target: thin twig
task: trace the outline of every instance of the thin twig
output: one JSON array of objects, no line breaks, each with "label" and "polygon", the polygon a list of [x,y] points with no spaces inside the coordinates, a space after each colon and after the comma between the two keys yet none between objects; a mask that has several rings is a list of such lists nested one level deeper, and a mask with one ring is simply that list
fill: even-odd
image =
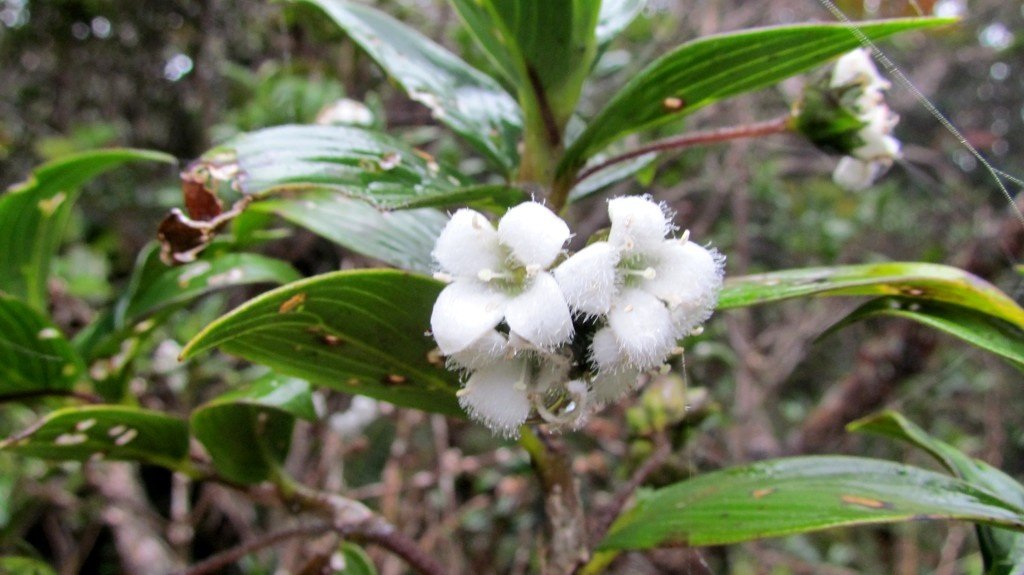
[{"label": "thin twig", "polygon": [[644,484],[650,475],[662,467],[671,454],[671,444],[663,433],[654,436],[655,449],[639,468],[634,473],[626,484],[622,485],[616,492],[611,502],[596,514],[595,523],[591,537],[591,541],[601,541],[615,519],[638,488]]},{"label": "thin twig", "polygon": [[0,403],[22,401],[47,397],[65,397],[78,400],[92,404],[99,404],[104,402],[103,398],[95,394],[81,391],[61,389],[41,389],[21,392],[7,393],[0,395]]},{"label": "thin twig", "polygon": [[234,563],[246,555],[276,544],[282,541],[296,537],[318,535],[333,530],[333,526],[326,522],[292,527],[268,534],[215,555],[190,567],[185,571],[183,575],[202,575],[220,570]]},{"label": "thin twig", "polygon": [[790,122],[791,116],[787,115],[757,123],[726,127],[692,133],[660,140],[612,157],[593,166],[581,170],[575,180],[575,184],[600,171],[619,163],[650,153],[655,153],[698,145],[716,143],[731,140],[783,133],[790,130]]}]

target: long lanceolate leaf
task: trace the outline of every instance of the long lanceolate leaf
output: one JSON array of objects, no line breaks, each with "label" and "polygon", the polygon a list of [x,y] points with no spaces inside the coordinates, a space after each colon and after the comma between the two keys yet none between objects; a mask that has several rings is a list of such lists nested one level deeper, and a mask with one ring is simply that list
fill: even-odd
[{"label": "long lanceolate leaf", "polygon": [[919,18],[848,24],[798,25],[757,29],[706,37],[684,44],[652,63],[634,77],[589,124],[585,131],[566,152],[559,169],[560,173],[574,173],[593,155],[612,142],[628,134],[653,127],[677,117],[691,113],[721,99],[773,85],[786,78],[806,71],[858,46],[860,41],[854,27],[868,38],[874,40],[908,30],[947,24],[949,19]]},{"label": "long lanceolate leaf", "polygon": [[437,120],[445,124],[497,164],[507,174],[511,174],[518,164],[517,146],[522,126],[522,119],[516,101],[491,78],[472,67],[447,50],[408,26],[369,6],[343,0],[300,0],[319,7],[327,14],[415,100],[427,106]]},{"label": "long lanceolate leaf", "polygon": [[455,397],[457,377],[446,369],[429,333],[431,308],[443,285],[429,278],[392,270],[362,270],[331,273],[294,283],[259,296],[217,320],[189,342],[182,356],[189,357],[215,347],[253,362],[269,366],[277,372],[348,393],[366,395],[404,406],[453,415],[463,414]]},{"label": "long lanceolate leaf", "polygon": [[1024,366],[1024,310],[999,289],[974,275],[956,268],[934,264],[893,262],[889,263],[789,270],[729,279],[719,301],[719,307],[724,309],[756,305],[799,297],[820,296],[881,296],[868,302],[831,328],[830,332],[862,319],[878,316],[900,317],[913,320],[948,333]]},{"label": "long lanceolate leaf", "polygon": [[[948,444],[929,436],[925,431],[896,412],[886,411],[851,423],[847,429],[882,435],[904,441],[928,452],[953,474],[969,483],[986,489],[1018,507],[1024,507],[1024,486],[1003,472],[980,460],[972,458]],[[1018,575],[1024,571],[1024,534],[1003,529],[979,525],[977,531],[986,567],[986,575]]]},{"label": "long lanceolate leaf", "polygon": [[0,291],[23,299],[36,310],[44,310],[46,300],[46,280],[51,259],[57,249],[68,217],[82,185],[97,176],[126,163],[136,161],[154,161],[173,163],[174,157],[159,152],[125,149],[109,149],[81,153],[48,163],[36,169],[27,181],[10,189],[0,197]]},{"label": "long lanceolate leaf", "polygon": [[1024,310],[998,288],[971,273],[949,266],[924,263],[890,262],[885,263],[797,269],[731,278],[727,280],[719,301],[719,308],[725,309],[750,306],[806,296],[890,296],[951,304],[1001,318],[1017,326],[1024,327]]},{"label": "long lanceolate leaf", "polygon": [[703,475],[641,496],[635,508],[618,519],[599,548],[607,550],[640,549],[675,544],[700,546],[728,544],[762,538],[789,535],[836,527],[909,521],[958,519],[1024,531],[1024,510],[990,492],[949,476],[891,462],[864,458],[831,457],[799,457],[766,461]]}]

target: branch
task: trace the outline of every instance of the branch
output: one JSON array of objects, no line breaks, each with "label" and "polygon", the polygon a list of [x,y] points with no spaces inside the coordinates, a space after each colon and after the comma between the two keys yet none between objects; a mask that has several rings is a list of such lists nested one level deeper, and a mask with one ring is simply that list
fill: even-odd
[{"label": "branch", "polygon": [[757,123],[726,127],[692,133],[659,140],[605,160],[595,165],[580,171],[575,180],[574,185],[596,173],[617,164],[643,155],[699,145],[715,143],[738,139],[756,137],[784,133],[790,130],[790,122],[791,116],[787,114],[771,120]]},{"label": "branch", "polygon": [[185,575],[203,575],[219,571],[234,563],[246,555],[276,544],[282,541],[296,537],[317,535],[333,530],[332,524],[324,522],[314,524],[297,526],[271,533],[212,556],[194,565],[181,573]]},{"label": "branch", "polygon": [[104,402],[103,398],[95,394],[87,392],[81,391],[62,389],[41,389],[28,391],[8,393],[0,395],[0,403],[15,402],[47,397],[65,397],[82,401],[91,404],[100,404]]}]

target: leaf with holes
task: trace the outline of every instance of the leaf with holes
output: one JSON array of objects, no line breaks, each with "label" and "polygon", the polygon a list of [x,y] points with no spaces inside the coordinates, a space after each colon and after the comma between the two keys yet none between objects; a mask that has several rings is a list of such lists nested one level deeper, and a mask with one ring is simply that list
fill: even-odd
[{"label": "leaf with holes", "polygon": [[270,367],[279,373],[296,377],[343,392],[369,396],[403,406],[460,416],[462,412],[455,397],[458,386],[457,376],[446,370],[429,333],[431,309],[444,284],[426,277],[392,270],[359,270],[325,274],[290,284],[257,297],[215,321],[187,344],[182,356],[189,357],[216,347],[227,353]]},{"label": "leaf with holes", "polygon": [[895,297],[875,299],[864,304],[827,330],[823,337],[856,322],[875,317],[897,317],[913,320],[952,335],[981,348],[1001,356],[1024,368],[1024,331],[998,318],[962,307],[938,302],[918,301]]},{"label": "leaf with holes", "polygon": [[140,461],[180,470],[187,469],[188,427],[185,421],[159,412],[118,405],[95,405],[66,408],[52,412],[31,428],[0,443],[0,449],[45,459],[83,461],[94,457],[116,460]]},{"label": "leaf with holes", "polygon": [[84,363],[58,328],[27,304],[14,298],[0,294],[0,402],[54,394],[58,395],[70,392],[85,370]]},{"label": "leaf with holes", "polygon": [[269,479],[287,455],[290,445],[295,419],[316,420],[309,382],[297,379],[270,374],[244,387],[230,391],[195,409],[191,416],[191,431],[210,454],[214,466],[220,475],[232,481],[247,484],[257,483]]},{"label": "leaf with holes", "polygon": [[152,151],[125,149],[108,149],[81,153],[50,162],[36,169],[28,179],[0,195],[0,273],[0,285],[6,293],[25,300],[33,308],[42,311],[46,308],[46,282],[51,260],[57,250],[72,207],[85,183],[103,173],[130,162],[147,161],[174,163],[175,159],[169,155]]},{"label": "leaf with holes", "polygon": [[492,78],[469,65],[447,50],[410,27],[367,5],[341,0],[300,0],[320,8],[400,85],[412,99],[428,107],[438,121],[445,124],[509,174],[513,173],[518,163],[517,147],[520,136],[522,121],[518,105]]},{"label": "leaf with holes", "polygon": [[891,262],[887,263],[787,270],[763,274],[729,278],[721,294],[718,307],[724,309],[743,307],[808,296],[897,296],[904,299],[939,302],[958,306],[996,317],[1024,329],[1024,310],[998,288],[971,273],[950,266],[922,263]]},{"label": "leaf with holes", "polygon": [[170,267],[160,264],[158,275],[138,285],[129,297],[122,299],[118,320],[122,324],[131,323],[156,311],[174,305],[186,303],[210,292],[234,286],[269,283],[284,284],[301,279],[301,275],[288,263],[261,255],[248,253],[228,253],[211,256],[183,266]]},{"label": "leaf with holes", "polygon": [[590,122],[584,132],[566,152],[559,168],[560,174],[573,174],[593,155],[617,139],[689,114],[720,100],[773,85],[787,78],[806,71],[861,45],[860,35],[875,40],[905,31],[949,24],[954,20],[935,18],[915,18],[840,24],[806,24],[755,29],[703,37],[682,45],[666,54],[635,75]]},{"label": "leaf with holes", "polygon": [[642,549],[675,544],[698,546],[721,545],[847,526],[927,520],[963,520],[1024,531],[1024,510],[985,490],[949,476],[887,461],[854,457],[824,456],[776,459],[710,473],[641,495],[635,508],[620,516],[598,548],[605,550]]},{"label": "leaf with holes", "polygon": [[[951,473],[967,482],[996,494],[1018,507],[1024,508],[1024,486],[1005,473],[980,460],[972,458],[948,444],[932,437],[919,427],[895,411],[885,411],[851,423],[846,428],[851,431],[871,433],[901,440],[926,451],[936,459]],[[1016,575],[1024,571],[1024,535],[1013,531],[978,525],[977,530],[987,575]]]}]

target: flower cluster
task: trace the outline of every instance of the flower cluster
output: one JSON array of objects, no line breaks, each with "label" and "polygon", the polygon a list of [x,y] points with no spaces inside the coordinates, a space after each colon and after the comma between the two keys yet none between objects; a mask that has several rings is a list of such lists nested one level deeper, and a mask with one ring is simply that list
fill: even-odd
[{"label": "flower cluster", "polygon": [[620,396],[635,386],[642,373],[661,366],[677,348],[677,341],[694,330],[710,316],[722,283],[723,257],[683,238],[670,237],[675,228],[664,208],[645,197],[622,197],[609,201],[610,231],[607,241],[595,241],[567,259],[563,247],[571,235],[567,224],[540,203],[527,202],[510,209],[495,227],[481,214],[468,208],[457,211],[439,236],[433,254],[441,269],[437,276],[450,282],[437,298],[431,320],[433,336],[451,366],[467,375],[459,395],[461,405],[475,418],[501,434],[512,435],[533,413],[556,425],[577,425],[590,409]]},{"label": "flower cluster", "polygon": [[849,53],[838,60],[833,70],[830,82],[830,88],[855,91],[856,97],[853,103],[853,108],[862,125],[857,133],[859,145],[850,151],[850,155],[841,158],[833,174],[833,179],[838,185],[851,190],[860,190],[868,187],[891,166],[893,160],[899,157],[901,143],[890,134],[900,119],[885,103],[883,93],[891,84],[881,76],[872,61],[869,50],[862,48]]}]

